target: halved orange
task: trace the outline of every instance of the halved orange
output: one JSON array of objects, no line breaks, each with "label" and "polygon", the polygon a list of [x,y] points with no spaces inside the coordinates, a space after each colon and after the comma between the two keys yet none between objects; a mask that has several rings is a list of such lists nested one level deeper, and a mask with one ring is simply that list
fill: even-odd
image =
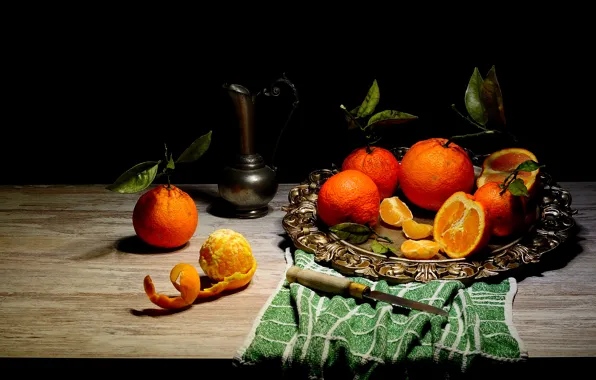
[{"label": "halved orange", "polygon": [[392,226],[401,227],[403,222],[413,218],[413,214],[409,208],[404,202],[400,200],[398,196],[392,196],[394,197],[384,198],[380,205],[380,216],[382,221]]},{"label": "halved orange", "polygon": [[[497,182],[502,183],[506,177],[524,161],[531,160],[538,162],[536,156],[531,152],[522,148],[507,148],[495,152],[491,154],[484,160],[481,173],[476,181],[477,189],[489,182]],[[516,177],[523,180],[531,196],[535,193],[537,180],[540,169],[530,172],[520,171]]]},{"label": "halved orange", "polygon": [[442,251],[448,256],[452,258],[460,258],[469,256],[479,251],[487,245],[491,235],[491,231],[490,224],[485,207],[480,203],[474,200],[472,195],[460,191],[455,193],[445,201],[437,213],[434,220],[434,239],[440,246]]},{"label": "halved orange", "polygon": [[436,255],[437,255],[440,249],[440,245],[436,242],[431,240],[412,240],[410,239],[403,242],[400,248],[401,252],[406,258],[411,259],[423,260],[430,259]]},{"label": "halved orange", "polygon": [[417,240],[426,238],[432,235],[433,226],[429,224],[419,223],[412,219],[408,219],[402,222],[402,229],[404,233],[407,238]]}]

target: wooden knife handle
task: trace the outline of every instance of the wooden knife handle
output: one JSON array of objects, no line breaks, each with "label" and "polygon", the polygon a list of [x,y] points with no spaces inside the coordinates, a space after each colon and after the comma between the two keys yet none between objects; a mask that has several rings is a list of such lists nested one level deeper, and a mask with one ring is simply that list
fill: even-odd
[{"label": "wooden knife handle", "polygon": [[368,291],[368,286],[353,282],[345,278],[328,275],[310,270],[306,269],[302,269],[296,266],[292,266],[287,270],[286,277],[287,281],[291,283],[297,282],[307,287],[329,293],[346,296],[350,296],[358,298],[362,298],[363,294]]}]

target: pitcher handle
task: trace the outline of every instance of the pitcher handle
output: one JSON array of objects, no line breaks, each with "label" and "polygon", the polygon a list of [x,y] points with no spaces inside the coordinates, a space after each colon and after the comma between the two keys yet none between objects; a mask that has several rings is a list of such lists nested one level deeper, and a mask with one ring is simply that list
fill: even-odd
[{"label": "pitcher handle", "polygon": [[293,92],[295,100],[292,104],[292,108],[289,113],[287,118],[277,138],[272,156],[271,162],[271,166],[273,170],[277,172],[278,168],[275,164],[275,160],[279,144],[282,136],[291,119],[294,112],[299,104],[299,97],[298,92],[294,84],[286,77],[284,72],[281,77],[274,81],[269,87],[270,88],[266,88],[261,92],[266,96],[280,96],[281,90],[277,84],[283,83],[287,85]]}]

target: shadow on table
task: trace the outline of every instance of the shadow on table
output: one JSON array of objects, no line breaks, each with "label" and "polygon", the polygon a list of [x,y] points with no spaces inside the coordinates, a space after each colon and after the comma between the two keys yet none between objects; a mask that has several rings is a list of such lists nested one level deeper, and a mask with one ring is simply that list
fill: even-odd
[{"label": "shadow on table", "polygon": [[120,252],[124,253],[141,254],[156,254],[171,253],[179,251],[187,247],[189,243],[188,242],[179,247],[169,248],[163,248],[152,246],[148,244],[143,241],[136,235],[125,237],[117,240],[115,244],[115,248]]},{"label": "shadow on table", "polygon": [[[185,249],[189,243],[187,243],[179,247],[171,248],[162,248],[151,246],[144,242],[136,235],[131,235],[118,239],[113,243],[105,246],[95,247],[81,254],[79,254],[70,257],[71,260],[82,261],[93,260],[116,253],[117,254],[161,254],[174,253]],[[77,249],[79,249],[78,242],[77,245]]]},{"label": "shadow on table", "polygon": [[570,237],[564,242],[551,251],[544,253],[541,257],[539,262],[523,265],[515,269],[508,271],[501,276],[498,275],[493,277],[483,279],[484,282],[491,283],[500,283],[505,277],[513,277],[519,282],[529,277],[541,277],[544,272],[555,271],[563,268],[569,264],[573,259],[583,252],[583,248],[579,243],[586,239],[579,234],[583,229],[580,225],[575,225],[570,233]]}]

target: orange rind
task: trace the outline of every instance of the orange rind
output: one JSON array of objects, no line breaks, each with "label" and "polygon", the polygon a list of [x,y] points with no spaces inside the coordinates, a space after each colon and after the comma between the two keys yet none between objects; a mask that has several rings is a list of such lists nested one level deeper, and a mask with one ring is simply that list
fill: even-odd
[{"label": "orange rind", "polygon": [[181,309],[189,306],[197,300],[212,297],[225,291],[237,289],[246,285],[252,280],[257,268],[257,264],[248,241],[240,234],[232,230],[221,229],[212,233],[202,246],[199,261],[201,267],[214,284],[208,288],[201,290],[200,277],[195,267],[189,264],[181,263],[175,266],[170,273],[170,279],[175,288],[180,292],[181,296],[171,297],[156,293],[154,285],[149,275],[144,278],[144,289],[151,302],[164,309]]},{"label": "orange rind", "polygon": [[[150,276],[148,274],[144,279],[144,289],[151,302],[160,307],[166,309],[178,309],[186,307],[192,304],[200,291],[200,277],[195,267],[189,264],[181,263],[173,267],[170,273],[170,279],[175,288],[182,294],[176,297],[170,297],[163,294],[156,293],[154,285]],[[179,283],[175,282],[179,279]]]}]

